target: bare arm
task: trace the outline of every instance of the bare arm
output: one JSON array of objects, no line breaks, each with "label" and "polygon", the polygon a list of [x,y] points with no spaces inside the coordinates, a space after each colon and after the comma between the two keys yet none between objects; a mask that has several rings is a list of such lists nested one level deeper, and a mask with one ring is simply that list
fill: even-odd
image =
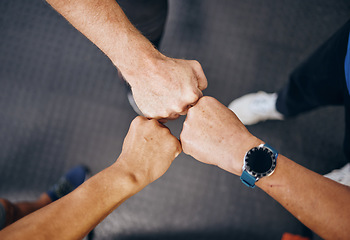
[{"label": "bare arm", "polygon": [[132,182],[132,178],[116,167],[110,167],[92,178],[67,196],[23,218],[0,231],[0,239],[7,239],[81,239],[119,205],[136,191],[137,184]]},{"label": "bare arm", "polygon": [[[350,188],[328,179],[299,165],[283,156],[279,155],[275,171],[271,176],[260,179],[256,184],[258,186],[276,200],[308,227],[325,239],[348,239],[348,229],[350,225]],[[242,172],[243,159],[246,152],[253,147],[257,146],[264,142],[249,133],[245,127],[239,120],[234,113],[213,98],[207,97],[203,97],[194,107],[189,110],[181,136],[181,141],[184,152],[191,155],[198,160],[205,163],[216,165],[227,171],[240,176]]]},{"label": "bare arm", "polygon": [[144,60],[151,61],[156,58],[161,58],[160,54],[152,45],[129,21],[122,10],[119,6],[116,1],[112,0],[47,0],[47,2],[72,24],[76,28],[101,49],[122,72],[127,75],[131,75],[146,64]]},{"label": "bare arm", "polygon": [[155,120],[149,120],[139,117],[132,123],[128,134],[123,145],[123,150],[116,163],[96,175],[87,181],[71,193],[51,204],[19,220],[11,225],[0,231],[0,239],[81,239],[109,214],[123,202],[127,199],[164,174],[169,167],[175,157],[180,153],[181,149],[180,144],[176,138],[170,134],[170,131]]},{"label": "bare arm", "polygon": [[257,182],[258,186],[276,200],[303,223],[324,239],[349,239],[350,213],[350,188],[346,186],[324,177],[297,164],[284,156],[280,155],[278,158],[278,164],[275,173],[269,177],[263,178]]},{"label": "bare arm", "polygon": [[187,112],[187,106],[197,101],[202,95],[201,91],[207,87],[207,81],[200,64],[196,61],[185,60],[169,58],[157,51],[152,45],[129,21],[115,0],[47,0],[48,3],[60,13],[76,28],[100,48],[111,60],[118,68],[131,86],[136,103],[145,116],[157,118],[176,118],[180,114]]}]

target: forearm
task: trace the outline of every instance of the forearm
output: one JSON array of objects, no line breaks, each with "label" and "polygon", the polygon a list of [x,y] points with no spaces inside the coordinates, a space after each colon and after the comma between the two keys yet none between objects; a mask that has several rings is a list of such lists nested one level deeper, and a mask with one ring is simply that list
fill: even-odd
[{"label": "forearm", "polygon": [[[322,237],[328,239],[344,239],[349,238],[350,214],[350,188],[332,181],[301,166],[279,154],[277,161],[275,172],[270,176],[262,178],[255,184],[275,199],[303,223]],[[197,104],[189,109],[180,137],[183,151],[202,162],[218,166],[227,171],[240,176],[242,175],[243,160],[247,151],[259,145],[264,142],[250,134],[234,113],[215,99],[210,97],[202,97]],[[264,161],[264,157],[256,157],[255,161]]]},{"label": "forearm", "polygon": [[301,166],[281,155],[279,155],[276,169],[274,174],[269,177],[263,178],[257,182],[257,185],[282,205],[303,223],[323,238],[328,239],[347,239],[350,223],[350,188],[346,186],[337,183],[324,177]]},{"label": "forearm", "polygon": [[145,68],[153,64],[153,60],[162,56],[152,45],[130,22],[127,18],[124,13],[115,0],[47,0],[48,3],[61,14],[77,29],[81,32],[104,52],[124,75],[133,75],[139,69]]},{"label": "forearm", "polygon": [[207,86],[207,80],[200,64],[196,61],[169,58],[159,52],[129,21],[115,0],[45,0],[60,13],[75,27],[100,48],[111,60],[120,71],[125,79],[131,86],[132,94],[137,105],[145,117],[160,119],[162,118],[175,119],[187,112],[189,106],[197,102],[202,96],[202,92]]},{"label": "forearm", "polygon": [[21,219],[0,232],[0,239],[70,239],[81,239],[109,214],[124,201],[141,189],[130,174],[121,167],[115,164],[99,173],[80,186],[76,190],[64,197],[51,204]]}]

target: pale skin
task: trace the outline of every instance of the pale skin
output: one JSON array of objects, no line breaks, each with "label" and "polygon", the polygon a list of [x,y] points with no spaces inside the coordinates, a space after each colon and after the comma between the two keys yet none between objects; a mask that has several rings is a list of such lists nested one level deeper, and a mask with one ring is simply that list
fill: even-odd
[{"label": "pale skin", "polygon": [[88,180],[71,193],[60,199],[32,213],[3,229],[0,233],[0,239],[4,240],[9,239],[81,239],[86,235],[100,222],[123,202],[127,199],[164,174],[170,166],[172,162],[181,151],[181,146],[179,142],[170,132],[171,131],[155,120],[149,120],[143,117],[137,117],[131,124],[129,131],[124,141],[122,152],[116,162],[112,165]]},{"label": "pale skin", "polygon": [[[303,223],[320,236],[325,239],[349,239],[350,213],[350,188],[344,185],[335,182],[303,167],[292,161],[279,153],[276,170],[271,176],[260,179],[256,184],[260,188],[276,200]],[[201,162],[218,166],[226,171],[240,176],[242,173],[243,159],[246,152],[250,149],[264,142],[251,134],[239,120],[233,112],[220,103],[216,99],[209,97],[202,97],[195,106],[189,109],[180,138],[184,152],[192,156]]]},{"label": "pale skin", "polygon": [[131,86],[135,101],[144,116],[157,119],[174,119],[186,113],[188,108],[192,105],[197,102],[202,95],[202,91],[207,87],[207,80],[203,72],[201,65],[195,60],[186,60],[170,58],[162,54],[157,50],[151,44],[129,21],[115,0],[47,0],[48,3],[68,20],[71,24],[101,49],[111,60]]}]

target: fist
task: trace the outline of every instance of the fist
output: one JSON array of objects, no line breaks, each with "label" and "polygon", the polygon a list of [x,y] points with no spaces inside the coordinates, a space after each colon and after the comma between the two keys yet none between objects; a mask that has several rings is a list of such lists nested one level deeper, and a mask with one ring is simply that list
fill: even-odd
[{"label": "fist", "polygon": [[118,161],[118,165],[122,165],[128,169],[128,172],[132,174],[136,182],[142,187],[143,187],[161,177],[167,170],[170,166],[172,162],[181,152],[181,145],[177,138],[172,135],[169,129],[154,119],[150,120],[144,117],[138,116],[132,122],[126,137],[125,137],[121,154]]},{"label": "fist", "polygon": [[183,150],[185,153],[204,163],[215,165],[225,170],[238,175],[242,173],[243,160],[245,153],[251,148],[258,145],[262,142],[249,133],[249,132],[232,111],[223,105],[215,99],[211,97],[202,97],[195,106],[189,109],[180,137]]},{"label": "fist", "polygon": [[156,60],[154,65],[150,66],[146,69],[140,71],[142,75],[129,76],[125,76],[131,86],[134,99],[137,105],[145,117],[160,119],[175,119],[182,115],[186,114],[189,107],[197,102],[200,97],[202,97],[202,92],[207,86],[207,80],[201,66],[197,61],[191,60],[174,59],[163,56],[162,58]]}]

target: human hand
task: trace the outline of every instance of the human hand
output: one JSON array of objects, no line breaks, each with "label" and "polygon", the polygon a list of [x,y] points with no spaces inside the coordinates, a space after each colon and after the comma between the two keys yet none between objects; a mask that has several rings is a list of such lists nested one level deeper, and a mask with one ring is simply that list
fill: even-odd
[{"label": "human hand", "polygon": [[144,117],[138,116],[132,122],[127,135],[124,140],[122,152],[116,164],[121,167],[130,174],[138,186],[142,188],[162,176],[170,166],[172,162],[178,155],[182,151],[180,143],[177,138],[171,134],[169,129],[154,119],[150,120]]},{"label": "human hand", "polygon": [[189,154],[199,161],[209,164],[215,165],[225,170],[240,176],[242,171],[243,159],[246,152],[253,147],[258,146],[262,141],[253,136],[240,121],[233,112],[212,97],[202,97],[195,106],[189,109],[180,137],[182,146],[184,153]]},{"label": "human hand", "polygon": [[131,74],[122,74],[131,86],[135,102],[143,114],[147,117],[159,119],[175,119],[187,113],[187,109],[193,104],[195,104],[202,95],[202,90],[206,89],[207,85],[207,80],[203,72],[201,65],[195,60],[186,60],[170,58],[160,54],[158,57],[154,57],[151,64],[147,64],[142,68]]}]

